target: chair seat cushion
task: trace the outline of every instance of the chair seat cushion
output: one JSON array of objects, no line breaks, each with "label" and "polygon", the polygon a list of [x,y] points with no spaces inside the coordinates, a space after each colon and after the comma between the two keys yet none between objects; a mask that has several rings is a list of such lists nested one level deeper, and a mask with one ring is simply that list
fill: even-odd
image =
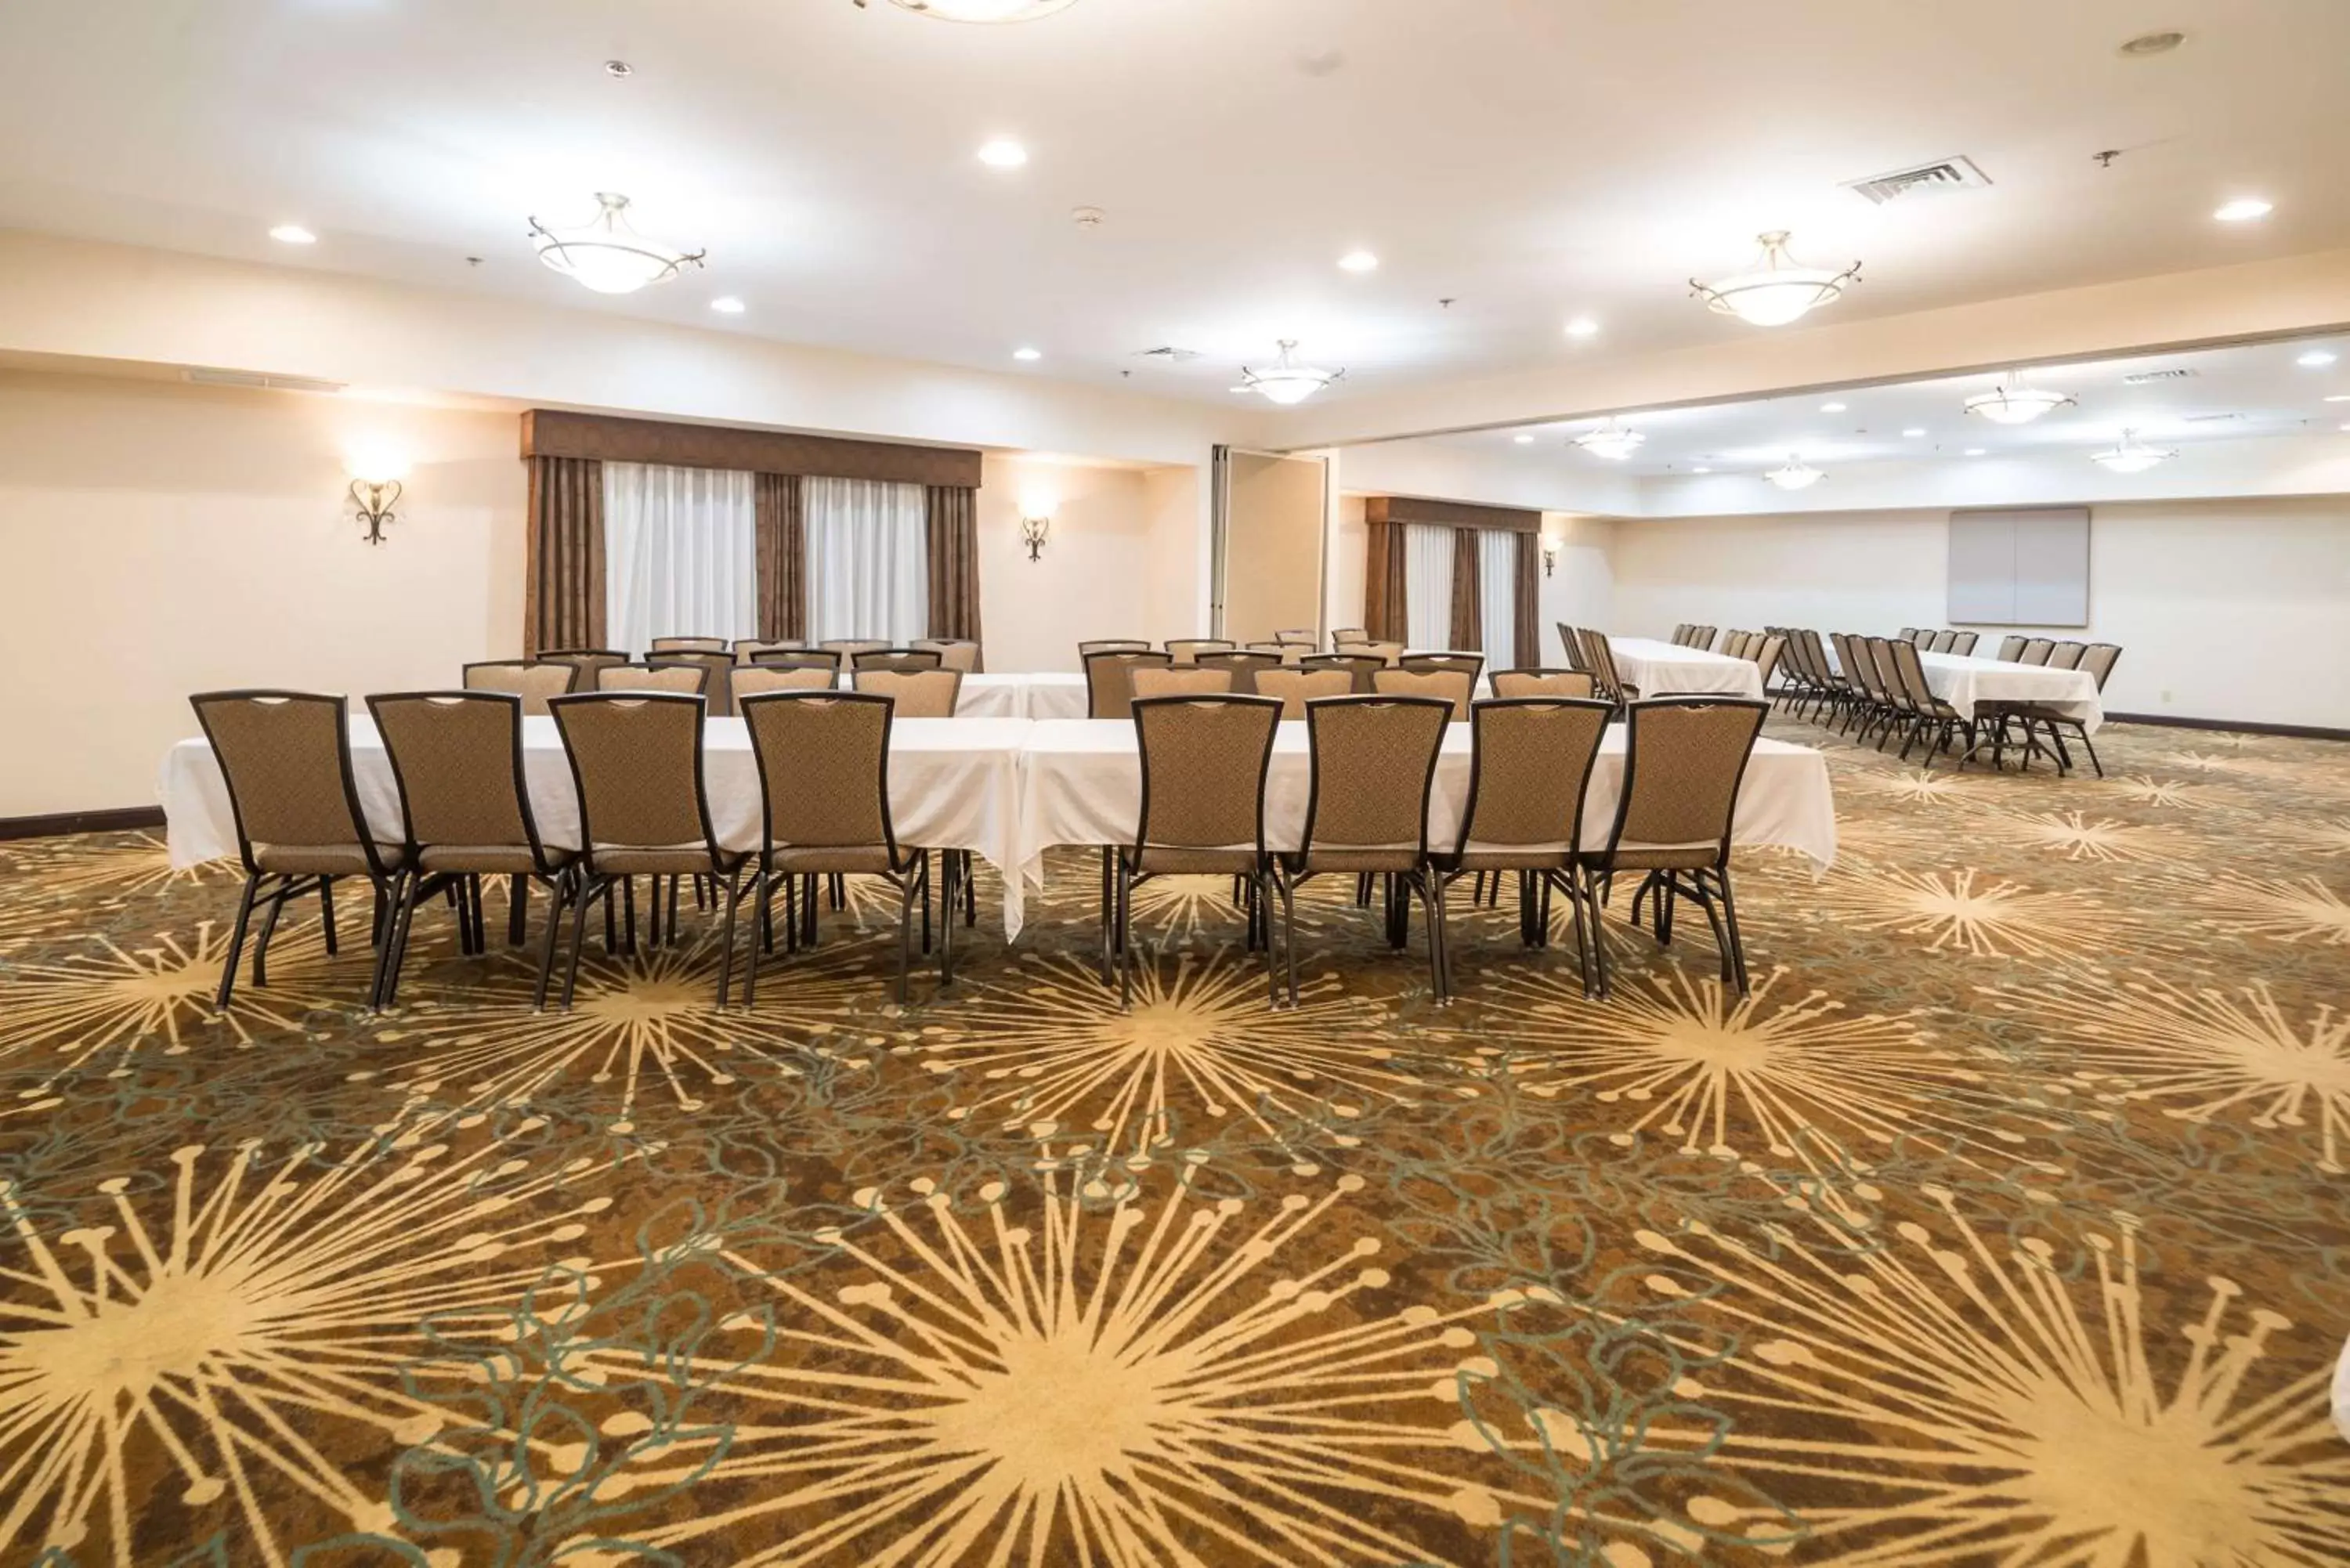
[{"label": "chair seat cushion", "polygon": [[714,863],[710,849],[702,844],[638,846],[597,846],[592,856],[593,869],[603,875],[702,875],[716,871],[728,874],[740,867],[747,857],[743,853],[721,849]]},{"label": "chair seat cushion", "polygon": [[[528,846],[473,845],[433,845],[421,847],[418,863],[426,872],[503,875],[528,875],[536,873],[539,865]],[[550,848],[545,851],[546,864],[556,868],[573,857],[570,851]]]},{"label": "chair seat cushion", "polygon": [[771,845],[767,857],[776,870],[797,874],[818,875],[845,874],[874,875],[889,874],[894,870],[887,846],[804,846]]},{"label": "chair seat cushion", "polygon": [[1284,857],[1291,867],[1309,872],[1376,872],[1416,870],[1424,859],[1419,846],[1400,846],[1344,847],[1315,847],[1309,851],[1294,853]]},{"label": "chair seat cushion", "polygon": [[[369,876],[371,868],[365,848],[359,844],[311,846],[294,846],[257,843],[252,846],[255,862],[263,871],[291,875]],[[377,845],[378,858],[387,871],[400,867],[406,853],[401,845]]]},{"label": "chair seat cushion", "polygon": [[1585,857],[1586,862],[1604,870],[1696,869],[1713,867],[1721,857],[1719,845],[1710,842],[1691,845],[1621,845],[1612,856],[1601,852]]},{"label": "chair seat cushion", "polygon": [[1573,862],[1573,854],[1564,846],[1471,846],[1464,852],[1443,860],[1448,868],[1469,871],[1565,869]]},{"label": "chair seat cushion", "polygon": [[1123,852],[1137,871],[1147,874],[1251,875],[1257,870],[1257,853],[1253,847],[1146,846],[1139,853],[1129,846]]}]

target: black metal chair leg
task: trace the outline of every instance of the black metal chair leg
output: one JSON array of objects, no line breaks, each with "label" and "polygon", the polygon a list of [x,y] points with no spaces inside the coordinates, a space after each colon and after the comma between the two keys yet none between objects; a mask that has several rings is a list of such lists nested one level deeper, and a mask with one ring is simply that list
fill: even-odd
[{"label": "black metal chair leg", "polygon": [[398,987],[404,964],[414,909],[425,878],[421,869],[411,871],[403,887],[396,885],[386,940],[380,959],[379,1009],[395,1005]]},{"label": "black metal chair leg", "polygon": [[1726,866],[1716,872],[1720,884],[1724,919],[1733,967],[1735,982],[1741,997],[1751,994],[1750,979],[1736,910],[1734,893],[1729,870]]},{"label": "black metal chair leg", "polygon": [[896,1002],[902,1008],[908,1004],[912,932],[912,909],[915,888],[910,878],[899,882],[900,909],[898,971],[895,991]]},{"label": "black metal chair leg", "polygon": [[1284,929],[1283,944],[1287,982],[1288,1004],[1294,1008],[1297,1003],[1296,953],[1294,889],[1285,877],[1276,866],[1272,872],[1275,886],[1281,896],[1284,914]]},{"label": "black metal chair leg", "polygon": [[567,869],[555,878],[549,888],[549,907],[545,918],[546,926],[534,993],[534,1012],[544,1011],[550,987],[559,933],[571,890],[572,874]]},{"label": "black metal chair leg", "polygon": [[263,873],[249,873],[244,882],[233,928],[221,981],[216,993],[215,1005],[217,1011],[226,1011],[232,998],[234,981],[248,929],[250,917]]},{"label": "black metal chair leg", "polygon": [[[598,889],[595,879],[583,874],[577,903],[574,906],[572,939],[563,995],[563,1010],[567,1012],[572,1009],[585,933],[585,918],[588,903]],[[609,935],[613,899],[610,884],[608,879],[600,884],[608,927],[608,957],[610,950]]]},{"label": "black metal chair leg", "polygon": [[1130,1011],[1132,1002],[1133,937],[1130,927],[1132,873],[1124,855],[1118,856],[1116,919],[1119,937],[1121,1009]]},{"label": "black metal chair leg", "polygon": [[[725,898],[725,906],[721,935],[721,952],[717,985],[716,1006],[722,1010],[726,1007],[731,988],[737,913],[741,889],[741,875],[739,869],[727,877],[723,888]],[[671,898],[675,898],[675,878],[671,877]],[[671,918],[673,929],[674,911],[672,908]]]},{"label": "black metal chair leg", "polygon": [[509,946],[520,946],[526,940],[528,909],[531,881],[527,876],[516,873],[508,878],[509,919],[507,938]]},{"label": "black metal chair leg", "polygon": [[255,940],[252,965],[252,982],[256,988],[266,987],[266,963],[267,950],[285,904],[293,894],[294,885],[289,878],[274,890]]},{"label": "black metal chair leg", "polygon": [[333,900],[331,877],[322,876],[319,880],[318,894],[326,954],[330,958],[338,956],[338,935]]}]

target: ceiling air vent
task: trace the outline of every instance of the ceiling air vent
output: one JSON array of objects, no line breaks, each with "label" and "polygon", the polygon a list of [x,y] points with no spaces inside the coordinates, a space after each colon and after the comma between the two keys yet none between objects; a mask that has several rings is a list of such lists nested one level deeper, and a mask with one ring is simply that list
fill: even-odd
[{"label": "ceiling air vent", "polygon": [[2200,424],[2234,421],[2244,418],[2240,412],[2224,412],[2195,414],[2183,416],[2180,422]]},{"label": "ceiling air vent", "polygon": [[1991,182],[1969,158],[1958,157],[1846,182],[1846,186],[1875,204],[1884,205],[1902,198],[1987,188]]},{"label": "ceiling air vent", "polygon": [[2193,378],[2199,375],[2199,371],[2191,368],[2173,368],[2130,374],[2122,378],[2122,384],[2129,386],[2140,386]]},{"label": "ceiling air vent", "polygon": [[203,367],[188,367],[183,371],[185,380],[194,384],[300,392],[330,394],[343,391],[348,384],[307,378]]},{"label": "ceiling air vent", "polygon": [[1138,352],[1134,357],[1153,359],[1170,364],[1186,363],[1202,357],[1202,351],[1171,346],[1160,346]]}]

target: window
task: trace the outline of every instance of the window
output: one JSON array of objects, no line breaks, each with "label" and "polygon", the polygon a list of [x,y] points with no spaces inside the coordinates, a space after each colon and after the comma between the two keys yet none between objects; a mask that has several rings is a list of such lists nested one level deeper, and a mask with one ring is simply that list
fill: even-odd
[{"label": "window", "polygon": [[926,496],[922,485],[811,477],[805,483],[809,639],[879,639],[900,646],[929,634],[929,580]]},{"label": "window", "polygon": [[609,462],[602,464],[607,566],[607,641],[614,648],[642,654],[656,636],[750,638],[757,636],[754,478],[748,472]]},{"label": "window", "polygon": [[1515,662],[1516,587],[1519,537],[1515,532],[1487,527],[1479,532],[1479,576],[1482,647],[1488,670],[1510,669]]},{"label": "window", "polygon": [[1452,579],[1455,546],[1453,527],[1409,523],[1406,527],[1406,597],[1409,624],[1405,639],[1409,649],[1427,650],[1450,649],[1451,641]]}]

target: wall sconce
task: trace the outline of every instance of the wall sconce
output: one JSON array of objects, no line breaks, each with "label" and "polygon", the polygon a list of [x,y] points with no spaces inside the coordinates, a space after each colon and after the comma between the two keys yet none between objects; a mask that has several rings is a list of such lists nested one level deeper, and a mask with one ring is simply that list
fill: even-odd
[{"label": "wall sconce", "polygon": [[1055,504],[1048,499],[1031,495],[1023,497],[1021,524],[1023,541],[1027,546],[1031,562],[1035,563],[1041,559],[1041,552],[1049,536]]},{"label": "wall sconce", "polygon": [[385,543],[384,525],[398,520],[394,510],[404,490],[400,475],[405,466],[393,460],[375,457],[352,461],[350,465],[353,475],[348,492],[357,510],[358,520],[366,525],[365,542],[372,545]]},{"label": "wall sconce", "polygon": [[1544,577],[1554,576],[1556,562],[1557,547],[1555,541],[1544,535],[1541,545],[1541,555]]}]

